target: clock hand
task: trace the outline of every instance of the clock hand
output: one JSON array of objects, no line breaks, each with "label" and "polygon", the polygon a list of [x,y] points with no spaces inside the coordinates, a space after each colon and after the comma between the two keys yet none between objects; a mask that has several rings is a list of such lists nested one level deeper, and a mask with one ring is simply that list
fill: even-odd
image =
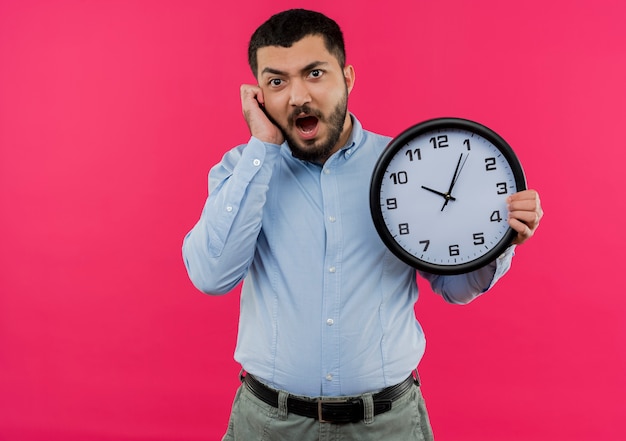
[{"label": "clock hand", "polygon": [[462,161],[464,155],[461,153],[455,169],[451,183],[448,191],[445,195],[445,201],[441,210],[442,212],[450,200],[455,200],[451,195],[452,190],[457,181],[464,166],[469,156],[469,153],[466,155],[465,160]]},{"label": "clock hand", "polygon": [[421,188],[441,196],[445,199],[453,200],[457,200],[455,198],[448,194],[444,193],[438,191],[425,186],[421,186]]},{"label": "clock hand", "polygon": [[454,185],[457,178],[457,176],[463,155],[464,154],[461,154],[457,163],[453,176],[448,192],[448,195],[452,190]]},{"label": "clock hand", "polygon": [[456,183],[467,160],[469,156],[469,152],[465,157],[461,164],[455,179],[453,181],[452,185],[449,190],[450,195],[452,190],[452,189]]}]

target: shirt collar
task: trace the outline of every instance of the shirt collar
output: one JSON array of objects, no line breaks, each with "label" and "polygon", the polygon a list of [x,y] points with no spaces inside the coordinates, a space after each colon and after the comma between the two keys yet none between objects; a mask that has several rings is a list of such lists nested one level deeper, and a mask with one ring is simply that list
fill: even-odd
[{"label": "shirt collar", "polygon": [[346,145],[340,149],[347,160],[359,147],[362,143],[364,137],[364,133],[363,128],[359,120],[350,112],[350,116],[352,121],[352,130],[350,136],[347,141]]}]

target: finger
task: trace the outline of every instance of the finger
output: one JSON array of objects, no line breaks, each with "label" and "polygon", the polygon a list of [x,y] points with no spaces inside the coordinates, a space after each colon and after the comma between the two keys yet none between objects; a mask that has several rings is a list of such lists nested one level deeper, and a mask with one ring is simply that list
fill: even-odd
[{"label": "finger", "polygon": [[509,219],[515,219],[523,223],[533,229],[538,225],[541,217],[536,211],[511,211],[509,214]]},{"label": "finger", "polygon": [[507,204],[514,205],[523,204],[519,206],[526,207],[532,207],[532,209],[542,206],[540,200],[538,193],[534,190],[525,190],[520,192],[519,192],[512,195],[507,198]]},{"label": "finger", "polygon": [[526,224],[515,218],[511,218],[508,222],[511,228],[518,233],[516,237],[513,242],[515,244],[521,244],[530,238],[534,234],[534,230]]},{"label": "finger", "polygon": [[263,106],[265,105],[264,98],[263,90],[261,88],[257,88],[255,98],[260,105]]},{"label": "finger", "polygon": [[261,90],[256,86],[243,84],[241,87],[240,92],[241,96],[242,110],[245,118],[249,122],[252,117],[260,110],[260,104],[258,96],[261,96],[261,102],[263,99]]},{"label": "finger", "polygon": [[539,195],[537,191],[532,189],[526,189],[528,190],[523,190],[513,194],[513,195],[509,196],[508,200],[515,200],[534,199],[539,200]]},{"label": "finger", "polygon": [[507,205],[509,212],[520,211],[538,212],[539,207],[534,200],[522,200],[520,201],[516,201],[512,202]]},{"label": "finger", "polygon": [[517,193],[507,199],[507,204],[509,212],[513,213],[520,212],[531,212],[536,215],[532,217],[537,217],[537,222],[543,215],[543,211],[539,197],[536,191],[532,190],[528,190],[526,191]]},{"label": "finger", "polygon": [[264,99],[262,91],[259,87],[251,85],[243,84],[240,89],[240,94],[243,107],[252,105],[257,106],[265,101]]}]

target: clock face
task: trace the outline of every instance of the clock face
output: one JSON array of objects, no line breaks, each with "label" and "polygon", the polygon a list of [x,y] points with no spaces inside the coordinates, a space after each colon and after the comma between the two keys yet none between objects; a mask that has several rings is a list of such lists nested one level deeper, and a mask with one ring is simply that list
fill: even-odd
[{"label": "clock face", "polygon": [[494,260],[509,246],[515,234],[507,222],[508,213],[506,199],[509,195],[526,188],[524,173],[518,160],[510,146],[496,133],[476,122],[455,118],[439,118],[413,126],[391,141],[377,163],[372,179],[370,195],[371,212],[376,228],[385,244],[400,258],[416,268],[436,274],[459,274],[479,268]]}]

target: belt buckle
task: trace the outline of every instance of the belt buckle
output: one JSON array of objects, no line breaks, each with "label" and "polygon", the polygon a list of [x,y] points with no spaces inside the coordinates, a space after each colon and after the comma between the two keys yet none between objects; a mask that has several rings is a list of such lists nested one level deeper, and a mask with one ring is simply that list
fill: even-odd
[{"label": "belt buckle", "polygon": [[328,400],[318,399],[317,403],[318,415],[318,421],[321,423],[333,423],[333,421],[323,419],[323,404],[327,403],[330,404],[340,404],[347,403],[350,401],[347,399],[332,399]]}]

